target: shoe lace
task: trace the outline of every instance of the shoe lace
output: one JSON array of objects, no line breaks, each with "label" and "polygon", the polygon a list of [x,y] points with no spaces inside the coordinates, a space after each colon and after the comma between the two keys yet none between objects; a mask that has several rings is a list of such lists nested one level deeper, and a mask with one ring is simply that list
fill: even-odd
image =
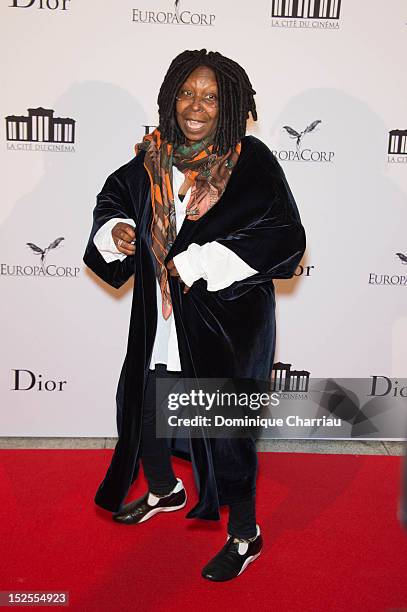
[{"label": "shoe lace", "polygon": [[233,537],[233,543],[249,543],[254,541],[257,537],[257,535],[250,538],[243,539],[245,538],[243,538]]}]

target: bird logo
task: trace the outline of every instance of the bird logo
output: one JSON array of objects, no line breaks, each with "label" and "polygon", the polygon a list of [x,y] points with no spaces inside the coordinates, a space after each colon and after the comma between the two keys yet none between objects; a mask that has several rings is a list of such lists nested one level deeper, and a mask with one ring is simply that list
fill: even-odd
[{"label": "bird logo", "polygon": [[405,254],[401,253],[396,253],[396,256],[398,256],[402,263],[402,264],[406,265],[407,263],[407,256]]},{"label": "bird logo", "polygon": [[25,244],[33,251],[33,253],[40,256],[41,264],[43,266],[45,262],[45,258],[48,252],[58,247],[64,239],[64,237],[60,237],[51,242],[49,246],[43,249],[34,244],[30,242]]},{"label": "bird logo", "polygon": [[291,138],[295,138],[296,140],[297,150],[301,145],[301,141],[304,135],[311,132],[315,130],[315,129],[321,122],[321,120],[315,120],[309,125],[301,132],[299,132],[289,126],[283,126],[283,130],[284,128],[288,133],[290,137]]}]

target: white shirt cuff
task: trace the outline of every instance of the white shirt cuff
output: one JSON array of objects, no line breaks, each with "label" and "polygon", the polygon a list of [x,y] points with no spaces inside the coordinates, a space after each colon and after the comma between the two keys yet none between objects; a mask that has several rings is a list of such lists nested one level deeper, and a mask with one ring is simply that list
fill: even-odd
[{"label": "white shirt cuff", "polygon": [[216,241],[206,243],[201,246],[195,243],[193,243],[183,252],[174,257],[174,262],[182,280],[190,287],[194,282],[200,278],[204,278],[207,282],[207,291],[216,291],[228,287],[234,282],[247,278],[259,272],[252,268],[231,250]]},{"label": "white shirt cuff", "polygon": [[107,263],[118,260],[122,261],[128,256],[118,251],[112,236],[112,229],[118,222],[127,223],[133,227],[135,227],[135,223],[133,219],[121,218],[113,218],[106,222],[96,233],[93,239],[94,244]]},{"label": "white shirt cuff", "polygon": [[182,280],[187,286],[191,286],[195,281],[204,276],[204,271],[201,265],[200,254],[201,246],[193,242],[187,249],[187,250],[173,257],[173,260]]}]

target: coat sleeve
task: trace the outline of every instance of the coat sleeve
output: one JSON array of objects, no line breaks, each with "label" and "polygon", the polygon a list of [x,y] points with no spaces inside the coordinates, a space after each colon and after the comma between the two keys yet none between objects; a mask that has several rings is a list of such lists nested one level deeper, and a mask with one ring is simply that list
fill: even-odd
[{"label": "coat sleeve", "polygon": [[264,178],[270,182],[269,196],[254,219],[243,228],[235,231],[226,236],[217,239],[218,243],[230,249],[251,267],[267,277],[276,279],[281,278],[286,279],[292,277],[304,253],[306,245],[306,238],[297,206],[282,169],[280,171]]},{"label": "coat sleeve", "polygon": [[93,239],[98,230],[108,221],[113,218],[134,219],[134,209],[133,211],[128,187],[122,177],[120,171],[116,171],[108,177],[101,191],[97,197],[96,205],[93,212],[93,225],[83,259],[85,264],[100,278],[113,287],[119,288],[134,274],[134,255],[128,256],[122,260],[118,259],[107,263],[95,245]]}]

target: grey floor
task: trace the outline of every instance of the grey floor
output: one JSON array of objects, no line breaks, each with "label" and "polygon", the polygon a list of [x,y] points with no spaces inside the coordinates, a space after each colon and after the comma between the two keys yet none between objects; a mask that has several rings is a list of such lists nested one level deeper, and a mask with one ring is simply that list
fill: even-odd
[{"label": "grey floor", "polygon": [[[363,455],[361,454],[403,456],[406,449],[406,442],[383,441],[341,440],[278,440],[262,440],[258,442],[258,451],[263,452],[288,452]],[[117,438],[67,438],[11,437],[0,437],[0,449],[23,448],[23,449],[48,448],[83,449],[114,448]]]}]

